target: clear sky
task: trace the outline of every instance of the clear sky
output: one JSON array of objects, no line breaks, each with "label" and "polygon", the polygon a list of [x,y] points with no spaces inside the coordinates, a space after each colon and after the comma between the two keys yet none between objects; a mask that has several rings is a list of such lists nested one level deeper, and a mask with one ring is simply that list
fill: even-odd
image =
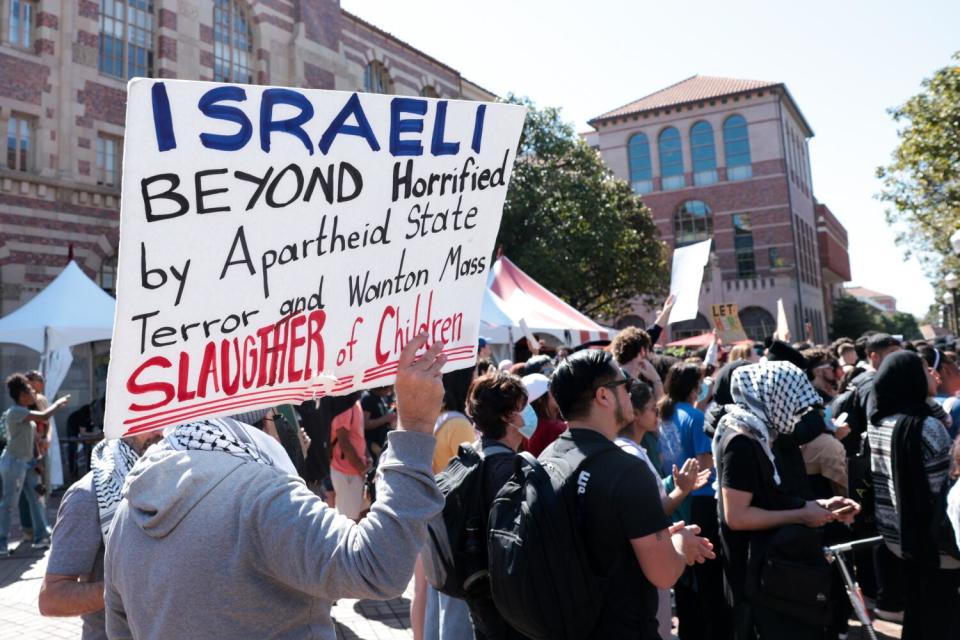
[{"label": "clear sky", "polygon": [[584,132],[587,119],[695,74],[785,82],[815,133],[810,142],[814,195],[837,215],[849,232],[853,283],[896,296],[899,309],[922,315],[933,300],[933,291],[915,259],[906,260],[883,216],[884,205],[874,198],[880,187],[874,169],[888,160],[897,143],[896,128],[886,111],[919,91],[921,80],[949,63],[951,54],[959,48],[960,0],[917,0],[910,2],[847,0],[792,2],[730,0],[726,2],[625,0],[486,0],[482,2],[453,2],[446,0],[341,0],[341,6],[459,70],[463,76],[500,95],[512,92],[532,98],[540,106],[561,106],[565,117]]}]

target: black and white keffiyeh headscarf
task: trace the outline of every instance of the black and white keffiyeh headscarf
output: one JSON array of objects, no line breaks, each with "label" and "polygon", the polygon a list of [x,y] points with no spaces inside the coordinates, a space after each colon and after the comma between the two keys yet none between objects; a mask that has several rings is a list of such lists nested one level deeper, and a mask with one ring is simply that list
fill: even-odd
[{"label": "black and white keffiyeh headscarf", "polygon": [[91,464],[94,488],[96,493],[102,536],[106,539],[114,514],[123,496],[124,480],[139,457],[132,447],[120,439],[102,440],[96,445],[91,455]]},{"label": "black and white keffiyeh headscarf", "polygon": [[804,372],[794,364],[784,361],[775,361],[740,367],[732,373],[731,394],[734,404],[726,405],[726,414],[720,421],[713,441],[715,461],[718,455],[717,446],[729,429],[734,429],[755,437],[774,466],[774,480],[779,485],[780,481],[771,447],[772,440],[771,431],[780,434],[791,434],[804,411],[820,403],[820,399]]},{"label": "black and white keffiyeh headscarf", "polygon": [[160,450],[186,451],[191,450],[224,452],[245,460],[274,467],[290,475],[298,475],[287,453],[278,442],[258,429],[228,417],[204,419],[176,426],[156,447]]}]

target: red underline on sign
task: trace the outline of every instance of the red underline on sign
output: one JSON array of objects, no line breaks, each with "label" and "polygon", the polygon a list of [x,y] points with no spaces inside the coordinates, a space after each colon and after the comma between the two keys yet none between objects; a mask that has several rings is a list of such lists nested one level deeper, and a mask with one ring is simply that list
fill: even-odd
[{"label": "red underline on sign", "polygon": [[[399,361],[399,360],[385,363],[385,364],[369,368],[364,371],[364,375],[362,379],[364,383],[375,379],[379,379],[396,373]],[[459,347],[442,351],[442,353],[448,355],[448,362],[466,359],[472,357],[475,347],[468,345],[469,346]],[[464,355],[468,357],[453,357]]]},{"label": "red underline on sign", "polygon": [[[364,375],[362,382],[365,383],[393,375],[397,373],[397,369],[395,365],[394,367],[372,375]],[[448,357],[447,362],[455,362],[473,359],[473,353],[468,353],[468,354],[452,357]]]},{"label": "red underline on sign", "polygon": [[[209,405],[215,403],[204,403],[192,406],[190,411],[176,417],[168,416],[143,424],[132,427],[123,435],[133,435],[159,427],[181,423],[194,418],[207,416],[212,411],[228,410],[235,408],[240,409],[250,406],[250,401],[238,401],[212,409]],[[275,401],[296,401],[302,399],[302,394],[286,392],[263,398]]]},{"label": "red underline on sign", "polygon": [[223,398],[214,399],[187,406],[181,406],[147,415],[134,417],[127,419],[122,423],[126,425],[134,425],[163,416],[165,417],[183,411],[189,411],[199,407],[210,408],[217,408],[210,406],[220,403],[231,403],[242,399],[253,400],[266,399],[277,393],[289,393],[297,391],[305,391],[314,387],[314,385],[299,385],[295,386],[289,386],[277,389],[270,389],[239,394]]}]

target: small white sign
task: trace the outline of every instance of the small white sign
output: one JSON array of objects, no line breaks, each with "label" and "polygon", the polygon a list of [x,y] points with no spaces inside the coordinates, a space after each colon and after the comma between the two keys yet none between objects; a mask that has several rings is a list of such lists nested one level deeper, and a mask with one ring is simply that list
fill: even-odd
[{"label": "small white sign", "polygon": [[709,256],[712,239],[682,247],[675,249],[673,253],[671,277],[670,294],[676,296],[676,301],[670,315],[669,324],[694,319],[698,316],[699,300],[705,266],[709,260]]}]

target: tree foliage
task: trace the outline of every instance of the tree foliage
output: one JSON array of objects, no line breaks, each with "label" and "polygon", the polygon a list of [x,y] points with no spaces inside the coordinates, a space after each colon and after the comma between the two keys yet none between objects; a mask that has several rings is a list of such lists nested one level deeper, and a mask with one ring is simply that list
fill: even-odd
[{"label": "tree foliage", "polygon": [[839,297],[834,301],[833,314],[833,320],[830,333],[832,339],[843,337],[856,339],[868,331],[879,331],[895,335],[901,335],[908,340],[920,339],[921,335],[916,317],[908,313],[898,312],[891,314],[885,314],[852,296],[845,295]]},{"label": "tree foliage", "polygon": [[953,56],[954,64],[939,70],[930,78],[923,81],[921,92],[890,112],[897,124],[900,141],[890,165],[878,169],[877,174],[883,184],[880,199],[892,206],[886,212],[887,221],[900,229],[897,240],[906,250],[908,256],[914,254],[920,259],[930,277],[938,279],[945,271],[960,268],[960,261],[950,250],[949,237],[960,225],[960,51]]},{"label": "tree foliage", "polygon": [[538,109],[530,100],[510,96],[507,101],[527,105],[528,112],[506,201],[498,241],[505,255],[543,285],[586,314],[614,317],[627,309],[631,299],[639,295],[663,296],[669,280],[665,258],[665,250],[649,210],[624,181],[613,177],[597,152],[576,136],[571,125],[563,121],[557,108]]}]

